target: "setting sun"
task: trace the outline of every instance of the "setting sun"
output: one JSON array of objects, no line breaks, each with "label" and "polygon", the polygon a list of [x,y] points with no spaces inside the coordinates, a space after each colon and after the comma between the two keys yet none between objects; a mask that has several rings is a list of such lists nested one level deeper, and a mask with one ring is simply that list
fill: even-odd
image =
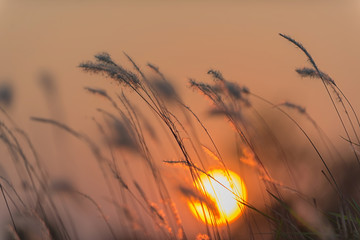
[{"label": "setting sun", "polygon": [[[198,190],[207,194],[207,201],[191,200],[188,203],[193,214],[207,224],[223,224],[231,222],[241,215],[245,206],[240,202],[246,201],[247,195],[245,186],[243,180],[235,173],[231,171],[226,171],[217,169],[208,172],[205,174],[200,174],[199,179],[195,184],[195,185]],[[208,175],[212,176],[214,178],[210,178]]]}]

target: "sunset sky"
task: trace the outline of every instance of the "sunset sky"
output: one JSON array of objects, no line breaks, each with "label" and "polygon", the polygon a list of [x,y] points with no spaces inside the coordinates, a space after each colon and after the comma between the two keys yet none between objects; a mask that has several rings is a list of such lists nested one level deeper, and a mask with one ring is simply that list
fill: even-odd
[{"label": "sunset sky", "polygon": [[319,82],[300,79],[294,71],[295,67],[307,66],[306,58],[293,46],[278,36],[279,32],[290,35],[302,43],[311,53],[322,70],[332,76],[352,101],[356,108],[359,101],[356,101],[359,78],[358,64],[360,57],[360,50],[357,46],[360,39],[360,4],[358,0],[336,1],[178,1],[22,1],[2,0],[0,7],[0,32],[1,36],[0,49],[0,78],[14,81],[18,98],[13,109],[20,114],[35,113],[37,106],[31,106],[26,99],[38,95],[31,91],[39,72],[44,70],[52,72],[56,77],[63,92],[65,105],[72,101],[83,101],[77,96],[78,89],[86,83],[88,78],[76,66],[82,61],[90,58],[97,52],[108,51],[118,62],[124,62],[123,51],[133,57],[139,65],[145,66],[147,62],[155,63],[170,78],[181,86],[185,86],[189,77],[205,81],[208,68],[215,68],[222,71],[227,78],[246,85],[255,92],[276,101],[290,100],[306,106],[312,114],[322,121],[317,113],[328,100]]},{"label": "sunset sky", "polygon": [[[295,68],[310,66],[304,54],[277,33],[283,33],[291,36],[303,44],[312,55],[321,70],[330,75],[350,100],[356,110],[360,110],[360,0],[311,0],[207,1],[203,0],[187,1],[171,1],[153,0],[145,1],[98,0],[56,1],[34,0],[30,1],[0,0],[0,84],[10,83],[14,90],[14,101],[8,110],[18,124],[32,136],[37,146],[44,146],[50,138],[52,145],[43,150],[43,158],[56,154],[56,158],[47,164],[54,167],[54,176],[70,178],[86,191],[91,192],[91,184],[101,184],[92,179],[91,183],[85,181],[86,172],[75,175],[82,165],[66,160],[74,158],[84,160],[90,155],[82,145],[74,151],[72,144],[75,140],[69,140],[64,151],[55,148],[58,138],[66,139],[66,135],[55,131],[46,126],[30,121],[31,116],[56,118],[83,132],[96,136],[97,132],[91,119],[94,115],[96,107],[102,106],[98,99],[84,92],[82,87],[89,86],[111,90],[116,87],[98,75],[88,75],[77,67],[83,61],[92,59],[94,54],[106,51],[119,63],[131,68],[123,53],[128,53],[147,73],[146,63],[154,63],[174,83],[184,99],[202,118],[217,139],[218,144],[226,156],[228,134],[232,134],[230,128],[225,131],[217,127],[217,122],[207,119],[208,102],[188,87],[188,78],[208,82],[212,79],[205,73],[211,68],[221,71],[225,77],[276,103],[290,101],[305,107],[309,113],[337,144],[344,144],[340,137],[344,135],[321,82],[316,79],[302,79],[295,73]],[[50,104],[39,86],[38,78],[45,72],[49,73],[56,81],[58,88],[56,103]],[[193,220],[189,211],[183,215]],[[93,161],[88,168],[97,169]],[[299,124],[306,121],[298,117]],[[0,202],[0,211],[5,210]],[[259,109],[265,109],[266,105],[261,105]],[[271,116],[268,108],[265,112]],[[253,198],[249,190],[249,199]],[[102,176],[98,172],[94,176]],[[186,209],[185,203],[181,210]],[[192,227],[190,222],[186,227]]]}]

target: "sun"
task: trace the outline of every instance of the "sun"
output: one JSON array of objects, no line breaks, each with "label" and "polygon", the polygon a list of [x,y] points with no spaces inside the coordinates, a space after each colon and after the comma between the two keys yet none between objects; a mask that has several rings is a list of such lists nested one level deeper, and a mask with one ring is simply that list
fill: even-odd
[{"label": "sun", "polygon": [[[208,224],[213,224],[220,225],[232,222],[240,216],[245,208],[242,202],[246,201],[247,197],[247,194],[244,182],[237,174],[229,170],[225,171],[220,169],[215,169],[206,173],[201,173],[198,180],[194,184],[197,189],[204,195],[204,199],[189,199],[188,204],[193,214],[199,219]],[[208,176],[212,176],[212,178]]]}]

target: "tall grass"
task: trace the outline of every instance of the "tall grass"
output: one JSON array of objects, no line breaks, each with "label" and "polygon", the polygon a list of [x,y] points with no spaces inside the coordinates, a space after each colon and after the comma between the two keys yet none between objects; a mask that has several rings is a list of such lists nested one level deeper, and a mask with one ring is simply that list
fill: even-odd
[{"label": "tall grass", "polygon": [[[23,131],[3,108],[0,123],[0,139],[7,150],[16,171],[16,176],[6,176],[6,172],[0,176],[0,188],[9,219],[6,239],[81,239],[81,232],[76,226],[71,207],[61,202],[61,193],[89,202],[99,216],[106,231],[104,239],[213,239],[235,239],[241,237],[252,239],[359,239],[360,208],[358,204],[357,182],[348,181],[339,173],[339,169],[343,171],[349,166],[355,168],[354,175],[358,173],[360,165],[358,151],[360,144],[358,133],[360,125],[356,112],[348,99],[331,77],[319,69],[318,64],[303,45],[289,36],[279,35],[302,51],[310,63],[310,67],[295,69],[301,77],[315,78],[321,80],[344,133],[343,137],[349,145],[353,156],[351,160],[345,160],[327,135],[303,107],[292,102],[274,103],[238,83],[227,80],[220,71],[212,69],[207,72],[212,79],[210,83],[189,79],[189,87],[198,92],[210,101],[210,117],[222,116],[225,120],[222,124],[230,124],[235,134],[234,143],[238,150],[239,165],[254,169],[262,186],[263,204],[258,204],[240,196],[238,192],[223,185],[208,172],[211,168],[210,159],[220,165],[231,182],[229,162],[225,161],[210,130],[206,126],[206,119],[201,119],[184,100],[163,73],[153,64],[146,65],[153,74],[147,75],[131,57],[124,53],[133,71],[115,62],[108,53],[96,54],[94,60],[81,63],[78,67],[85,72],[104,76],[117,84],[112,93],[100,88],[85,86],[84,90],[105,103],[106,107],[96,109],[97,113],[92,119],[94,126],[104,140],[101,146],[91,137],[58,120],[35,116],[30,119],[40,124],[46,124],[60,129],[86,146],[95,158],[108,192],[107,201],[111,207],[105,211],[95,198],[79,190],[66,180],[56,181],[40,159],[36,147],[29,136]],[[322,165],[321,171],[312,173],[315,177],[326,181],[330,189],[330,208],[305,192],[300,185],[296,172],[288,156],[289,149],[285,149],[277,131],[258,108],[260,103],[288,120],[301,135]],[[219,210],[209,196],[200,178],[204,174],[221,185],[237,199],[239,207],[246,209],[240,217],[247,233],[242,233],[228,222],[223,226],[217,224]],[[199,230],[195,236],[188,231],[175,203],[179,195],[189,203],[201,202],[203,210],[209,211],[204,227],[205,231]],[[267,136],[266,144],[276,149],[290,181],[285,184],[272,175],[270,158],[262,151],[263,146],[255,133],[262,132]],[[191,182],[178,182],[175,188],[163,171],[164,167],[171,169],[178,167],[187,171],[182,178],[188,178]],[[145,184],[128,158],[137,159],[149,174],[145,178],[150,184]],[[311,123],[320,139],[320,142],[302,126],[298,114]],[[155,159],[168,147],[173,159]],[[113,208],[114,218],[108,218],[106,211]],[[11,182],[21,182],[24,190]],[[160,141],[158,135],[160,131],[165,140]],[[336,170],[333,164],[342,164]],[[196,189],[194,183],[201,183]],[[300,211],[296,206],[306,210]]]}]

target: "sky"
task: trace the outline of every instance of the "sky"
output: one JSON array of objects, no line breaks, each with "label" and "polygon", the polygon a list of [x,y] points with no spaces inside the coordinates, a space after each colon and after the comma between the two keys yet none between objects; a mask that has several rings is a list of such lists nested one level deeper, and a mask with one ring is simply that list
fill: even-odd
[{"label": "sky", "polygon": [[[360,74],[356,71],[360,53],[356,46],[359,41],[359,1],[274,1],[270,2],[262,1],[221,1],[196,1],[190,2],[170,1],[105,1],[75,2],[65,1],[59,2],[39,1],[25,2],[2,1],[1,10],[1,56],[0,63],[2,67],[0,77],[16,82],[19,96],[32,96],[28,89],[42,70],[51,71],[58,79],[68,101],[78,100],[71,91],[77,91],[76,87],[83,85],[87,77],[76,67],[81,61],[90,59],[94,54],[104,51],[109,52],[118,62],[124,62],[123,50],[143,66],[148,62],[156,64],[164,73],[182,86],[186,85],[187,79],[191,77],[200,80],[206,80],[206,73],[209,68],[215,68],[222,71],[227,78],[248,86],[256,92],[276,101],[291,100],[310,108],[312,114],[316,115],[320,105],[325,103],[327,99],[319,84],[298,78],[293,68],[307,66],[306,58],[293,46],[278,36],[279,32],[290,35],[302,43],[311,53],[322,69],[335,79],[351,99],[356,98],[357,80]],[[16,105],[19,113],[29,112],[32,107],[27,110]],[[23,105],[20,99],[17,104]],[[306,95],[295,94],[300,92]]]},{"label": "sky", "polygon": [[[89,191],[89,185],[100,184],[93,180],[90,184],[84,180],[87,173],[76,174],[84,165],[65,160],[75,158],[81,159],[88,158],[89,154],[82,145],[77,147],[75,152],[70,145],[75,141],[70,139],[65,152],[56,148],[57,138],[67,138],[58,132],[30,121],[30,116],[57,117],[76,129],[95,135],[92,119],[96,106],[102,106],[99,101],[83,91],[84,86],[101,87],[111,91],[117,87],[99,76],[86,74],[78,68],[79,63],[92,59],[94,54],[106,51],[118,62],[131,68],[123,53],[128,53],[144,70],[149,62],[155,64],[172,81],[188,104],[204,119],[208,120],[209,127],[218,140],[220,148],[226,149],[228,136],[216,126],[217,122],[207,119],[208,102],[188,87],[188,78],[206,82],[212,79],[206,74],[209,69],[219,69],[227,79],[248,87],[252,91],[276,103],[290,101],[304,106],[308,112],[336,143],[343,144],[339,136],[344,136],[338,120],[321,83],[315,79],[301,79],[294,70],[299,67],[310,66],[304,54],[289,42],[280,37],[278,33],[288,34],[303,44],[312,55],[321,70],[330,75],[352,103],[355,109],[360,109],[360,74],[359,70],[360,54],[360,0],[333,1],[312,1],[308,0],[282,1],[96,1],[22,1],[0,0],[0,83],[10,82],[14,89],[14,101],[8,110],[18,124],[32,136],[37,146],[43,146],[50,138],[53,143],[43,150],[43,158],[57,155],[48,164],[55,167],[55,176],[70,178]],[[45,71],[55,78],[58,89],[56,105],[49,104],[48,99],[39,86],[38,79]],[[266,115],[272,116],[271,110],[264,110]],[[96,163],[90,166],[96,170]],[[297,118],[301,124],[304,119]]]}]

